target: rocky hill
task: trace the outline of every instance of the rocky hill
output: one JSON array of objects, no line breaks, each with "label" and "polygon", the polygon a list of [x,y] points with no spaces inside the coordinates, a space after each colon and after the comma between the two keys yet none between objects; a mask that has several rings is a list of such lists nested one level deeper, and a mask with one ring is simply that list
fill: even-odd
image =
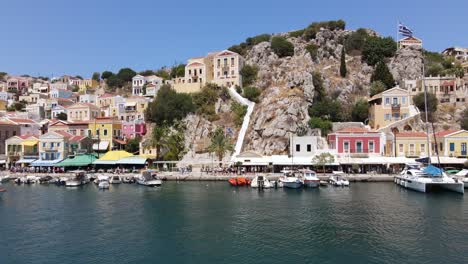
[{"label": "rocky hill", "polygon": [[[314,96],[316,92],[314,85],[314,72],[319,72],[322,77],[325,90],[330,98],[339,100],[347,111],[358,98],[365,98],[369,96],[370,80],[375,67],[364,63],[359,53],[346,54],[347,73],[346,78],[340,77],[340,58],[345,39],[356,31],[350,30],[320,28],[314,37],[309,39],[289,33],[282,33],[273,35],[285,37],[294,47],[294,56],[279,57],[272,49],[270,41],[264,41],[246,48],[244,56],[246,64],[253,65],[258,68],[257,78],[253,85],[262,90],[259,102],[256,104],[244,142],[243,151],[252,150],[265,155],[278,154],[285,154],[288,150],[289,135],[296,132],[299,127],[306,127],[310,117],[307,109],[314,103]],[[395,55],[385,61],[397,82],[407,78],[414,78],[421,76],[423,59],[421,49],[406,48],[397,51]],[[213,124],[192,116],[186,119],[191,129],[186,136],[192,143],[206,136],[208,130],[213,130]],[[311,44],[317,47],[313,57],[308,48]],[[374,31],[367,30],[369,35],[378,36]],[[194,158],[193,144],[190,149],[191,157]],[[309,128],[308,135],[313,132]]]}]

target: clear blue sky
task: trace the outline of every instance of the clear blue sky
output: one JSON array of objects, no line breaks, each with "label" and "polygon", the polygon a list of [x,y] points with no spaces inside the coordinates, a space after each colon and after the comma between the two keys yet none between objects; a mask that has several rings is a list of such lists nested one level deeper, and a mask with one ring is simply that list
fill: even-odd
[{"label": "clear blue sky", "polygon": [[343,1],[281,0],[260,1],[254,0],[216,1],[209,0],[173,1],[157,1],[65,0],[24,1],[20,0],[0,0],[2,33],[0,39],[0,70],[15,74],[45,75],[78,74],[88,78],[94,71],[115,70],[128,66],[138,71],[172,65],[176,62],[184,62],[188,57],[202,56],[213,50],[220,50],[243,41],[248,37],[263,33],[282,32],[302,28],[314,21],[344,19],[350,29],[365,27],[373,28],[383,35],[395,37],[397,20],[400,20],[416,31],[416,36],[422,38],[426,49],[440,51],[449,46],[468,46],[467,10],[468,4],[467,0],[425,1],[397,0],[387,1],[349,0]]}]

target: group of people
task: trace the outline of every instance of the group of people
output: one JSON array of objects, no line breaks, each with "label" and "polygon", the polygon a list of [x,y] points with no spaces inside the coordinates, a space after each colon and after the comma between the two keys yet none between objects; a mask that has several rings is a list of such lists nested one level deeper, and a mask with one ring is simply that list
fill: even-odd
[{"label": "group of people", "polygon": [[13,173],[61,173],[65,172],[65,169],[62,167],[27,167],[15,166],[8,169]]}]

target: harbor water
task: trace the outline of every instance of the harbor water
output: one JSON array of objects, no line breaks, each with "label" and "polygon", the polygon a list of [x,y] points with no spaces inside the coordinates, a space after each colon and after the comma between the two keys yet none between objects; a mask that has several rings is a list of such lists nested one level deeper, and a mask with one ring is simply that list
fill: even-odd
[{"label": "harbor water", "polygon": [[0,199],[0,263],[208,263],[431,263],[468,263],[468,196],[445,192],[424,194],[405,189],[390,183],[352,183],[349,188],[328,187],[317,189],[273,189],[261,191],[243,187],[230,187],[227,182],[165,182],[161,188],[152,188],[129,184],[112,185],[110,190],[101,191],[93,184],[75,188],[40,185],[14,185],[10,183],[2,185],[9,191]]}]

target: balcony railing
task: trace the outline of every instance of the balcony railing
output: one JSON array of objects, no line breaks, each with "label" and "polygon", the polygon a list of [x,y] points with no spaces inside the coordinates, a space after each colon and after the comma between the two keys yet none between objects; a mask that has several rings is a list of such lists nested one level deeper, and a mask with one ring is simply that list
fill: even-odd
[{"label": "balcony railing", "polygon": [[397,112],[399,112],[401,107],[401,105],[399,104],[392,104],[391,107],[392,111]]}]

